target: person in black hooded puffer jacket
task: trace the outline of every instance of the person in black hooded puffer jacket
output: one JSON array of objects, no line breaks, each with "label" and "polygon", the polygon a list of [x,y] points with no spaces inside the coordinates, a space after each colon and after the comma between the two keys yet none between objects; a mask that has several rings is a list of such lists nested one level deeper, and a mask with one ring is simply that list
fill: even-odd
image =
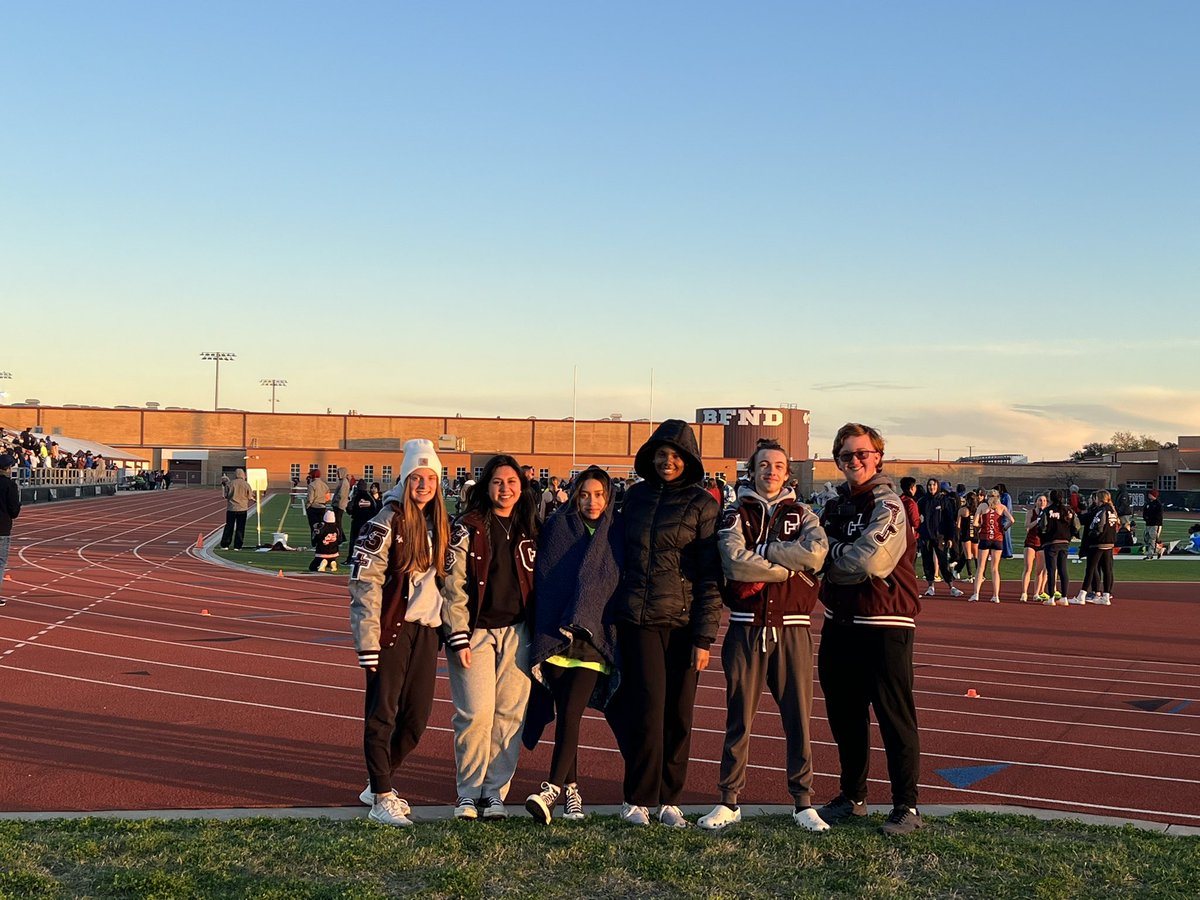
[{"label": "person in black hooded puffer jacket", "polygon": [[677,805],[685,785],[695,693],[700,672],[708,666],[709,649],[717,634],[721,606],[716,528],[720,510],[712,496],[701,486],[704,473],[695,436],[690,426],[681,420],[664,421],[635,455],[635,470],[645,480],[628,489],[622,510],[624,533],[624,560],[621,583],[613,602],[617,626],[621,683],[617,735],[625,763],[623,819],[630,824],[649,825],[651,807],[658,807],[658,821],[673,827],[688,825]]}]

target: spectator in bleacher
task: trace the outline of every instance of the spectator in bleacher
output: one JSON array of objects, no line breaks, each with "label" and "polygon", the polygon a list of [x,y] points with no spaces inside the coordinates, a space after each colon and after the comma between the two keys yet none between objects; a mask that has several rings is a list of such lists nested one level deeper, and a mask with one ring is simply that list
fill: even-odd
[{"label": "spectator in bleacher", "polygon": [[306,514],[311,530],[316,528],[322,521],[327,509],[331,491],[328,484],[321,476],[318,468],[314,468],[309,472],[309,477],[306,498]]},{"label": "spectator in bleacher", "polygon": [[227,503],[226,520],[219,547],[222,550],[228,550],[232,544],[233,550],[241,550],[243,545],[245,529],[249,506],[253,499],[253,492],[246,479],[244,470],[239,468],[235,472],[235,478],[223,486],[223,494]]},{"label": "spectator in bleacher", "polygon": [[[3,578],[6,570],[10,548],[13,520],[19,516],[21,505],[19,489],[11,477],[12,469],[16,461],[10,454],[6,453],[0,455],[0,591],[2,591]],[[0,594],[0,607],[6,603]]]}]

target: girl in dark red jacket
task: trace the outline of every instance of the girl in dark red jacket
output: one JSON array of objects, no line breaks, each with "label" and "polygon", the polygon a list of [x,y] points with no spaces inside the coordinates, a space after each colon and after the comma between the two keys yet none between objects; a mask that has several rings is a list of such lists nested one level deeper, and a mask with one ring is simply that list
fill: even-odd
[{"label": "girl in dark red jacket", "polygon": [[797,825],[815,832],[829,829],[811,806],[812,764],[810,730],[813,678],[813,641],[809,630],[811,613],[817,602],[817,572],[823,567],[829,544],[815,514],[786,486],[791,471],[785,449],[773,441],[762,441],[747,463],[754,485],[739,488],[736,507],[726,514],[718,533],[718,544],[726,581],[724,601],[731,611],[721,654],[727,692],[727,720],[719,777],[721,802],[697,824],[713,831],[741,821],[738,795],[744,786],[752,724],[764,689],[768,687],[778,706],[786,743],[786,773]]}]

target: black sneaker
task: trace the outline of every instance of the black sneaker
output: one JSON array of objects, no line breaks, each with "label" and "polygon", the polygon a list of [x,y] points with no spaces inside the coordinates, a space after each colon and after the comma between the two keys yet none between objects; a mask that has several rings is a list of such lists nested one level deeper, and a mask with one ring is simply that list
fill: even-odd
[{"label": "black sneaker", "polygon": [[830,826],[842,823],[848,819],[867,815],[867,808],[865,800],[856,802],[852,801],[843,794],[839,794],[834,800],[819,808],[818,813],[821,819]]},{"label": "black sneaker", "polygon": [[895,806],[884,823],[880,828],[881,833],[889,835],[908,835],[924,827],[923,818],[917,810],[906,806]]}]

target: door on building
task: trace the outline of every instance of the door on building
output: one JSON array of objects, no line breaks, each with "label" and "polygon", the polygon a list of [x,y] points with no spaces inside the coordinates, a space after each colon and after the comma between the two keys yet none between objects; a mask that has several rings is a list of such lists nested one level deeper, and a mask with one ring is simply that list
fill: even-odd
[{"label": "door on building", "polygon": [[185,484],[190,485],[199,485],[201,481],[201,460],[194,460],[171,459],[167,461],[173,485]]}]

